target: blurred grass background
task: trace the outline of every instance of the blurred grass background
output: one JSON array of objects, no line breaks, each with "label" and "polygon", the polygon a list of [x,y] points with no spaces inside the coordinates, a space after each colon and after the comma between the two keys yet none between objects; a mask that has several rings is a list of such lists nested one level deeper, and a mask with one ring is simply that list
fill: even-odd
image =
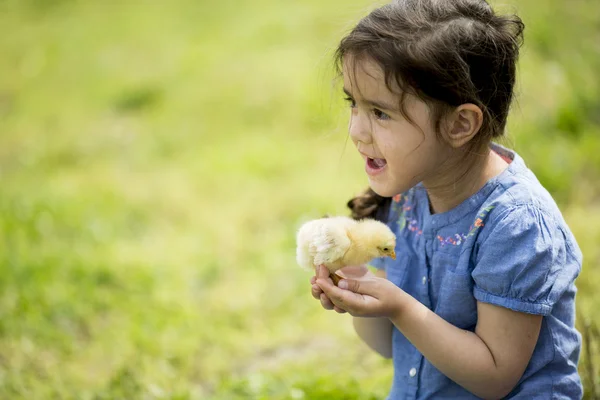
[{"label": "blurred grass background", "polygon": [[[303,221],[326,214],[345,213],[345,202],[366,186],[361,160],[346,142],[347,113],[333,79],[330,54],[343,34],[374,5],[371,1],[173,0],[169,2],[66,0],[0,0],[0,399],[383,399],[391,382],[391,363],[372,354],[354,335],[349,317],[323,311],[309,294],[308,274],[294,265],[295,231]],[[600,315],[600,181],[600,2],[592,0],[511,1],[497,5],[500,10],[517,11],[526,22],[526,44],[522,52],[518,93],[505,143],[519,151],[558,201],[584,252],[585,264],[578,282],[579,325],[592,324]],[[587,398],[593,398],[593,380],[598,384],[600,350],[592,339],[581,355]]]}]

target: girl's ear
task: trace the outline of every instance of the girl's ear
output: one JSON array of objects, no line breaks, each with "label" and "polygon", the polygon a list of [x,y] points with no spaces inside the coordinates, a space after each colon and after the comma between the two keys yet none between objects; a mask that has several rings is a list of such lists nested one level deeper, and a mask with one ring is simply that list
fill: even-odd
[{"label": "girl's ear", "polygon": [[481,127],[483,119],[483,112],[479,107],[470,103],[459,105],[448,118],[448,128],[445,134],[447,142],[454,148],[460,148],[471,140],[479,131]]}]

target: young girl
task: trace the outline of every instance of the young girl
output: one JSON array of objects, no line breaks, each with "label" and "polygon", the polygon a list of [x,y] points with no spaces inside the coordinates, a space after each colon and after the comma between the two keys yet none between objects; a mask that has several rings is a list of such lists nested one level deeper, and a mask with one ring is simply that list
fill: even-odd
[{"label": "young girl", "polygon": [[582,254],[554,201],[517,153],[494,143],[504,132],[513,92],[517,59],[524,25],[517,16],[498,16],[484,0],[400,0],[371,12],[342,40],[336,53],[351,109],[350,136],[364,160],[370,188],[364,195],[349,201],[355,218],[372,217],[384,220],[397,235],[396,259],[376,259],[377,274],[362,266],[342,268],[339,287],[334,286],[323,266],[312,279],[312,294],[327,309],[351,313],[358,336],[383,356],[393,358],[394,378],[389,399],[468,399],[472,398],[581,399],[582,388],[577,370],[581,339],[574,326],[576,288],[573,283],[581,268]]}]

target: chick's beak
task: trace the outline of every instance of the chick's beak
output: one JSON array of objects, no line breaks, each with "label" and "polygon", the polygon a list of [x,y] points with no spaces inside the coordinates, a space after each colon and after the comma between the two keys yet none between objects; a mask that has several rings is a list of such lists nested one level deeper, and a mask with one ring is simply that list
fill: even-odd
[{"label": "chick's beak", "polygon": [[396,255],[395,250],[392,250],[390,256],[394,261],[396,259]]}]

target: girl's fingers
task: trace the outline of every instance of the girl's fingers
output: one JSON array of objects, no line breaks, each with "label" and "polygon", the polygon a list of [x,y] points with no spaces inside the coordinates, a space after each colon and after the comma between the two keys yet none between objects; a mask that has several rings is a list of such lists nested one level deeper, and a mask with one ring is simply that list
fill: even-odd
[{"label": "girl's fingers", "polygon": [[364,302],[364,298],[362,294],[355,293],[351,291],[341,289],[333,285],[330,280],[317,279],[317,284],[323,292],[325,297],[334,305],[342,309],[346,309],[358,307]]},{"label": "girl's fingers", "polygon": [[336,306],[331,300],[324,292],[322,288],[317,284],[317,280],[324,281],[329,285],[333,286],[333,283],[329,276],[329,271],[326,267],[322,266],[317,266],[317,276],[311,277],[311,294],[315,299],[319,299],[323,308],[327,310],[334,310],[340,314],[346,313],[346,311],[340,307]]},{"label": "girl's fingers", "polygon": [[357,293],[370,295],[376,298],[381,289],[381,278],[374,278],[372,279],[365,279],[359,280],[349,279],[345,279],[339,282],[338,285],[339,288],[348,290]]},{"label": "girl's fingers", "polygon": [[322,293],[320,296],[320,300],[322,305],[326,310],[330,310],[334,309],[334,306],[330,299],[324,294]]},{"label": "girl's fingers", "polygon": [[311,286],[311,292],[312,296],[316,299],[320,299],[320,296],[323,292],[319,286],[315,284]]},{"label": "girl's fingers", "polygon": [[368,274],[369,270],[366,266],[362,265],[355,266],[346,266],[335,272],[343,278],[359,278],[364,276]]},{"label": "girl's fingers", "polygon": [[331,280],[329,277],[329,271],[324,265],[320,265],[317,270],[317,274],[316,278],[319,279],[329,279],[331,282]]}]

